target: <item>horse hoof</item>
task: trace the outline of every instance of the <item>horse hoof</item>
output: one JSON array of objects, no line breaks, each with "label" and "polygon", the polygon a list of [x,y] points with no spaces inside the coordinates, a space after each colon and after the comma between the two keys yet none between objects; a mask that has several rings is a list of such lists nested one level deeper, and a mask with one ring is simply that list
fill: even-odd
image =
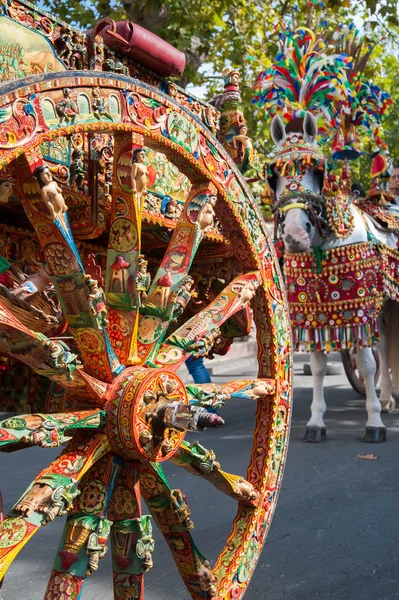
[{"label": "horse hoof", "polygon": [[306,429],[304,441],[308,443],[320,443],[326,440],[326,427],[308,426],[307,425]]},{"label": "horse hoof", "polygon": [[368,443],[382,443],[386,441],[386,427],[366,427],[364,435],[361,441]]}]

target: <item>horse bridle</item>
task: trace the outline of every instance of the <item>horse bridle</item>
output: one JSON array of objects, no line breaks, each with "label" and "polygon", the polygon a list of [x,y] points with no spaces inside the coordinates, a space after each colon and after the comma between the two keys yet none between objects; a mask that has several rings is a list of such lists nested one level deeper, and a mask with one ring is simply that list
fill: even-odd
[{"label": "horse bridle", "polygon": [[286,195],[278,200],[272,207],[272,211],[275,215],[275,239],[277,239],[278,228],[283,222],[285,213],[295,208],[301,209],[309,213],[311,222],[315,227],[319,235],[323,239],[327,239],[328,229],[328,224],[326,214],[325,196],[311,192],[303,193],[299,192]]}]

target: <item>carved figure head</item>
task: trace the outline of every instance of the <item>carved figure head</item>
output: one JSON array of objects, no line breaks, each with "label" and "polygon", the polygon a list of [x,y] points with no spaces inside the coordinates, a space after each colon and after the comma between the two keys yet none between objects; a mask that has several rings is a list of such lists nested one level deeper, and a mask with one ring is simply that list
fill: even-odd
[{"label": "carved figure head", "polygon": [[34,169],[33,175],[37,180],[39,184],[40,187],[42,188],[49,184],[53,179],[52,175],[49,169],[46,165],[40,165]]},{"label": "carved figure head", "polygon": [[135,149],[134,150],[133,152],[132,163],[143,163],[144,161],[145,156],[145,152],[143,147],[140,147]]}]

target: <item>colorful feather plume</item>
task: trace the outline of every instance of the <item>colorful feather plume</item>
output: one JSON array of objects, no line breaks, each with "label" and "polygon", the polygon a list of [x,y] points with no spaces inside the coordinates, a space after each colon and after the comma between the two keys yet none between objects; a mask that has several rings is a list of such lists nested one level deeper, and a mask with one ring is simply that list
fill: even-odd
[{"label": "colorful feather plume", "polygon": [[350,65],[350,60],[346,54],[326,55],[325,50],[325,43],[306,27],[300,27],[293,31],[287,28],[279,32],[279,39],[280,51],[274,64],[259,75],[255,87],[257,94],[253,101],[259,106],[264,106],[269,117],[279,114],[286,122],[298,117],[303,117],[306,111],[312,112],[318,121],[319,133],[325,135],[338,126],[345,107],[349,107],[350,97],[350,86],[347,78],[346,71]]},{"label": "colorful feather plume", "polygon": [[370,139],[378,146],[384,147],[384,143],[381,137],[381,124],[392,101],[389,94],[381,89],[370,80],[361,74],[351,74],[349,78],[351,89],[351,100],[349,108],[345,113],[341,121],[341,125],[333,143],[332,149],[334,158],[356,158],[361,153],[359,140],[363,138]]},{"label": "colorful feather plume", "polygon": [[352,61],[348,71],[348,79],[350,87],[350,103],[345,109],[341,119],[341,123],[334,140],[332,149],[334,158],[355,158],[360,155],[360,138],[372,138],[377,145],[384,144],[380,136],[380,126],[392,101],[389,94],[376,85],[364,75],[364,71],[374,49],[377,44],[377,40],[372,40],[358,30],[352,23],[348,26],[341,26],[335,31],[329,44],[336,52],[344,52],[351,56]]},{"label": "colorful feather plume", "polygon": [[382,90],[364,75],[364,71],[377,42],[358,30],[354,24],[339,26],[329,39],[320,31],[328,25],[319,19],[317,27],[318,35],[306,26],[293,29],[285,25],[279,27],[279,52],[273,65],[260,74],[255,85],[256,95],[253,102],[265,108],[269,119],[278,114],[287,122],[298,117],[304,117],[305,111],[310,111],[316,117],[320,135],[326,138],[335,132],[332,148],[334,158],[354,159],[361,154],[359,139],[368,137],[374,140],[377,145],[383,144],[381,137],[381,123],[392,101],[388,93]]}]

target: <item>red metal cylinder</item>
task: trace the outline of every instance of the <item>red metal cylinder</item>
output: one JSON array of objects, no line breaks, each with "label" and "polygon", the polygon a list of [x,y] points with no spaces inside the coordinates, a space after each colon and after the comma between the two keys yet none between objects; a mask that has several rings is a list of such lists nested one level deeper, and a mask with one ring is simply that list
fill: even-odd
[{"label": "red metal cylinder", "polygon": [[95,29],[87,33],[92,36],[94,32],[100,33],[103,38],[106,45],[112,48],[123,52],[127,56],[158,74],[165,77],[174,76],[180,76],[183,74],[186,62],[185,54],[158,36],[144,28],[129,21],[122,21],[114,22],[111,18],[107,18],[97,23]]}]

